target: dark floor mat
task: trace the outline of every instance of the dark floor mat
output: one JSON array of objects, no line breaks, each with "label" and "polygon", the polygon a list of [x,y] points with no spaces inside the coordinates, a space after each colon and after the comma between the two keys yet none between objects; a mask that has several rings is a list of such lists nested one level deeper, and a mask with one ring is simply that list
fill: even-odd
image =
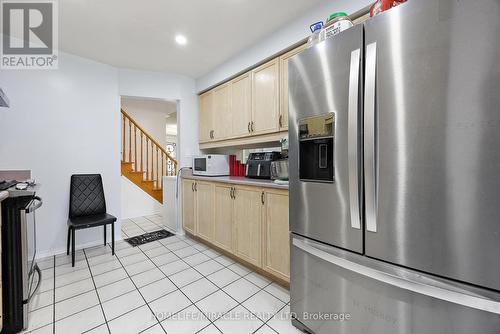
[{"label": "dark floor mat", "polygon": [[172,236],[174,236],[174,234],[168,231],[164,230],[157,230],[159,231],[155,231],[140,235],[126,239],[124,240],[134,247],[142,245],[151,242],[166,238]]}]

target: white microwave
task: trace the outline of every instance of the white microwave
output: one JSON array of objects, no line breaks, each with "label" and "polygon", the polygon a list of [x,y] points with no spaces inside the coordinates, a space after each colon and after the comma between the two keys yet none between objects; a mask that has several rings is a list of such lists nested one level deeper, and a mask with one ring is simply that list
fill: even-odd
[{"label": "white microwave", "polygon": [[208,176],[229,176],[229,155],[201,155],[193,158],[193,175]]}]

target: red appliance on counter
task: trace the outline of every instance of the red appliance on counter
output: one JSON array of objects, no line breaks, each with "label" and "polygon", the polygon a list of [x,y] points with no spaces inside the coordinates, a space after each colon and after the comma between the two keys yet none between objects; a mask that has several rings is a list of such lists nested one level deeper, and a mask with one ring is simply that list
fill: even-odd
[{"label": "red appliance on counter", "polygon": [[407,1],[408,0],[378,0],[371,6],[370,11],[370,17],[372,17],[401,4]]},{"label": "red appliance on counter", "polygon": [[245,164],[242,164],[240,160],[236,160],[236,155],[231,155],[229,156],[230,166],[230,176],[245,176]]},{"label": "red appliance on counter", "polygon": [[236,155],[231,155],[229,156],[230,172],[230,176],[235,176],[236,164]]}]

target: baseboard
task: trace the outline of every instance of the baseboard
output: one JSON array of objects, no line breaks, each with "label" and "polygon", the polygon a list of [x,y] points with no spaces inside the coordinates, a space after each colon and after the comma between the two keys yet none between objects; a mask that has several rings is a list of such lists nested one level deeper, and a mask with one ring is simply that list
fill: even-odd
[{"label": "baseboard", "polygon": [[[37,252],[36,259],[40,259],[52,256],[54,256],[62,254],[66,254],[66,249],[65,247],[63,248],[55,249],[42,252]],[[91,242],[83,244],[76,245],[76,250],[102,245],[102,240],[96,240]],[[115,236],[115,242],[120,241],[122,240],[121,232],[119,237]],[[112,242],[111,241],[111,238],[109,238],[108,243]]]}]

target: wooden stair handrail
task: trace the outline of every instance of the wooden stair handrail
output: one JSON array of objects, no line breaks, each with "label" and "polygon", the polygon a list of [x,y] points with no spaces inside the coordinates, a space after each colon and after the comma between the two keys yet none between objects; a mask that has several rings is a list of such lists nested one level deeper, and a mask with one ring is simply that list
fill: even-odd
[{"label": "wooden stair handrail", "polygon": [[170,155],[167,151],[146,132],[136,121],[121,108],[121,113],[138,129],[153,143],[166,155],[168,159],[172,160],[172,161],[176,166],[177,164],[177,160]]},{"label": "wooden stair handrail", "polygon": [[167,152],[165,148],[149,135],[126,111],[121,108],[122,135],[122,162],[121,166],[122,174],[155,199],[163,204],[163,176],[177,176],[177,160]]}]

